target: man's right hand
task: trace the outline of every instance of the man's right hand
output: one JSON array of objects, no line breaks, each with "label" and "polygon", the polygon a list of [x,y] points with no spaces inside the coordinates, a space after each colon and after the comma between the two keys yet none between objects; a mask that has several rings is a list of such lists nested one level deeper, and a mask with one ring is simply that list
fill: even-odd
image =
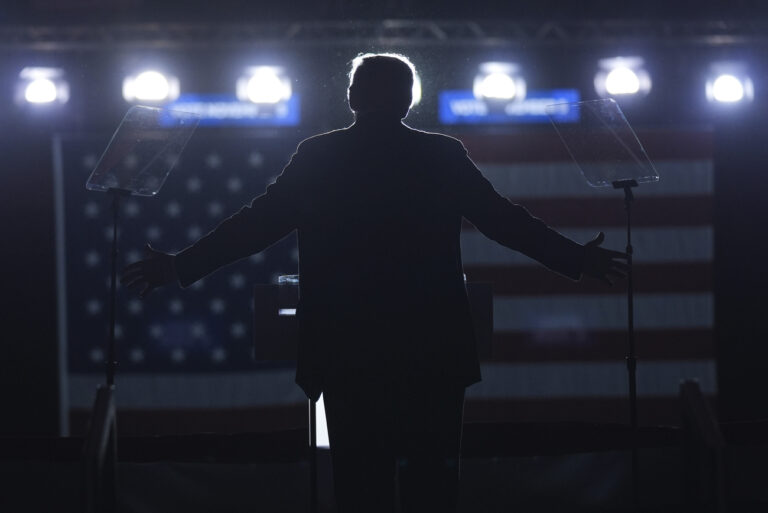
[{"label": "man's right hand", "polygon": [[155,288],[169,284],[177,280],[174,264],[174,255],[156,250],[147,244],[145,248],[146,257],[125,267],[122,272],[120,281],[122,285],[132,289],[139,289],[139,293],[140,297],[145,298]]}]

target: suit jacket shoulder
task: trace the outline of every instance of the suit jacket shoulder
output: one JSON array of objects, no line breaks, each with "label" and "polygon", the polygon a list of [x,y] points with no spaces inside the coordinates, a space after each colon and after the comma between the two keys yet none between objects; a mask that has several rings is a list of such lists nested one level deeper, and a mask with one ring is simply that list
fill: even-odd
[{"label": "suit jacket shoulder", "polygon": [[446,150],[450,150],[459,151],[466,154],[466,150],[462,142],[456,138],[445,134],[414,129],[409,127],[410,130],[413,134],[421,139],[427,144],[433,145],[437,147],[442,147]]},{"label": "suit jacket shoulder", "polygon": [[331,147],[336,143],[341,141],[348,136],[348,128],[342,128],[314,135],[302,140],[298,145],[295,153],[304,152],[310,152],[314,153],[319,152],[329,152]]}]

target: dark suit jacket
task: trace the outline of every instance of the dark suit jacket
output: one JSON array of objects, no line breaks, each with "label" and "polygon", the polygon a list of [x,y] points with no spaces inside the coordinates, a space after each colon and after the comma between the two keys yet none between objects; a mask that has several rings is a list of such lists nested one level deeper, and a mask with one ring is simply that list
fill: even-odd
[{"label": "dark suit jacket", "polygon": [[179,282],[185,287],[222,266],[262,250],[297,229],[300,260],[300,301],[297,311],[301,330],[296,382],[315,399],[327,379],[401,375],[457,381],[467,385],[481,379],[460,254],[460,230],[463,216],[491,239],[520,252],[573,279],[580,278],[584,247],[562,236],[519,206],[500,196],[478,170],[459,141],[446,136],[414,130],[398,122],[372,119],[360,120],[348,128],[315,136],[302,142],[279,178],[260,196],[174,258]]}]

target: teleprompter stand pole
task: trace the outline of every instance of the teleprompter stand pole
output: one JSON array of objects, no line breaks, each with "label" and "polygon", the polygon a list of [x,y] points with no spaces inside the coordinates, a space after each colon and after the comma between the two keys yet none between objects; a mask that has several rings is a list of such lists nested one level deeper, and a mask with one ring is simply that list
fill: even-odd
[{"label": "teleprompter stand pole", "polygon": [[113,233],[112,237],[111,260],[110,292],[109,307],[109,332],[107,344],[106,379],[107,388],[113,386],[117,364],[116,357],[115,335],[116,317],[116,293],[117,271],[118,245],[118,217],[121,197],[129,196],[131,192],[126,190],[112,188],[107,191],[112,197]]},{"label": "teleprompter stand pole", "polygon": [[85,486],[84,491],[85,509],[86,513],[112,513],[117,511],[117,432],[114,399],[114,386],[116,367],[116,350],[115,337],[116,315],[117,262],[118,254],[118,222],[121,197],[128,196],[132,193],[126,190],[111,188],[107,191],[112,197],[112,232],[108,338],[106,350],[107,355],[106,366],[106,386],[99,385],[91,417],[90,426],[84,449]]},{"label": "teleprompter stand pole", "polygon": [[634,504],[639,504],[638,475],[638,435],[636,373],[637,362],[635,354],[634,311],[633,295],[634,291],[633,278],[633,249],[631,241],[631,206],[634,199],[632,188],[639,186],[635,179],[612,182],[615,189],[623,189],[626,215],[627,241],[626,249],[628,269],[627,274],[628,335],[628,353],[626,357],[630,405],[630,422],[632,434],[632,455],[631,459],[632,469],[632,482],[633,500]]}]

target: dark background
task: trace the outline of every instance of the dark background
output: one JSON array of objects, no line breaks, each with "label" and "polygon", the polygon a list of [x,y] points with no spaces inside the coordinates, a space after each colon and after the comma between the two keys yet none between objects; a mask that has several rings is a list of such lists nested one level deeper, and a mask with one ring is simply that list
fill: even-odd
[{"label": "dark background", "polygon": [[7,2],[3,12],[4,18],[11,22],[77,22],[94,20],[127,21],[256,21],[260,20],[377,19],[384,17],[413,18],[495,19],[499,17],[512,18],[565,19],[607,19],[626,18],[654,20],[659,19],[753,19],[756,14],[764,14],[767,6],[759,0],[731,0],[727,3],[717,0],[700,0],[696,2],[652,0],[631,3],[608,0],[541,0],[533,2],[501,2],[490,0],[478,0],[471,2],[436,0],[296,0],[289,2],[274,0],[251,2],[228,0],[209,2],[181,0],[33,0]]}]

